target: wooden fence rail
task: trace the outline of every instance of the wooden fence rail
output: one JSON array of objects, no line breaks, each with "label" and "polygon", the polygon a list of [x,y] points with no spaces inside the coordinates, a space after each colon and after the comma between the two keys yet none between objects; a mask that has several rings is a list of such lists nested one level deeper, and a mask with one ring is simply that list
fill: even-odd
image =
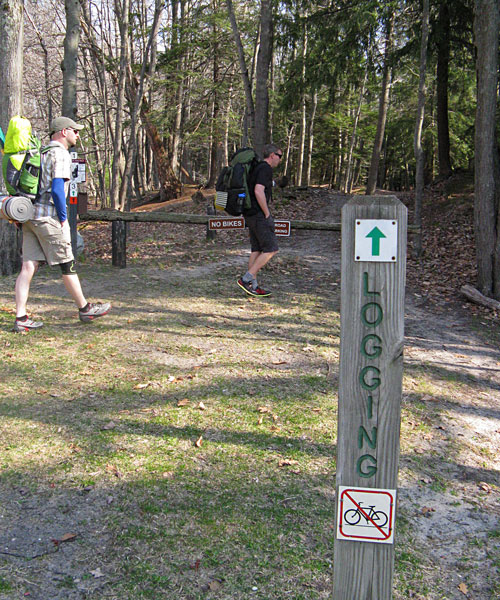
[{"label": "wooden fence rail", "polygon": [[[89,211],[84,215],[80,215],[80,220],[87,221],[105,221],[148,222],[171,223],[200,224],[206,225],[209,219],[214,217],[214,215],[184,214],[180,213],[148,212],[126,212],[107,210],[109,211]],[[304,221],[292,220],[291,225],[292,229],[322,230],[341,231],[341,223],[325,223],[310,221]]]},{"label": "wooden fence rail", "polygon": [[[126,266],[126,229],[123,225],[124,222],[176,223],[187,224],[196,224],[208,226],[209,219],[214,218],[214,214],[192,214],[157,212],[123,212],[115,210],[106,210],[102,211],[89,211],[78,216],[81,221],[113,222],[112,244],[113,248],[113,265],[123,268]],[[341,231],[341,223],[331,223],[311,221],[291,220],[290,225],[291,229],[298,230]],[[420,228],[414,227],[408,227],[408,232],[416,234],[420,232]],[[209,232],[212,236],[215,232]]]}]

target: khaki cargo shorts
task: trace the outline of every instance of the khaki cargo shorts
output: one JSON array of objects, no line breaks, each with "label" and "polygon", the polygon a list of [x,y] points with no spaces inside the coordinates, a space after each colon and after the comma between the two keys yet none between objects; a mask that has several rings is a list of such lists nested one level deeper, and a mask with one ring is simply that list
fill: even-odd
[{"label": "khaki cargo shorts", "polygon": [[69,262],[74,259],[71,244],[71,237],[68,219],[61,228],[60,220],[51,217],[43,217],[45,218],[29,221],[22,225],[23,237],[23,245],[22,249],[23,261],[33,261],[46,262],[51,266]]}]

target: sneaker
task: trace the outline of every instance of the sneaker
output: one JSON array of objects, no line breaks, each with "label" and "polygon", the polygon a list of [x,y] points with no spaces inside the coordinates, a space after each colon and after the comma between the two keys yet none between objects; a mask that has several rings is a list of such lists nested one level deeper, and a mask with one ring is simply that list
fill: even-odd
[{"label": "sneaker", "polygon": [[248,294],[253,296],[264,297],[270,296],[271,292],[266,291],[258,286],[254,289],[251,282],[244,282],[241,277],[237,282],[240,288],[241,288]]},{"label": "sneaker", "polygon": [[80,309],[79,312],[79,317],[82,322],[91,322],[96,318],[101,317],[107,314],[111,307],[111,303],[89,303],[88,308],[84,311]]},{"label": "sneaker", "polygon": [[39,321],[34,321],[28,317],[25,321],[20,321],[16,318],[13,329],[14,332],[29,332],[30,330],[39,328],[43,326],[43,322]]}]

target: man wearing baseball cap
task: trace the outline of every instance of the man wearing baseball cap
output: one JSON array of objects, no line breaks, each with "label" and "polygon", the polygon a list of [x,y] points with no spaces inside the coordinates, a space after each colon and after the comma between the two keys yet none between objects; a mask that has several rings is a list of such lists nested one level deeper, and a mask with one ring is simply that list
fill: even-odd
[{"label": "man wearing baseball cap", "polygon": [[75,267],[71,244],[70,226],[67,219],[66,202],[71,174],[71,160],[69,149],[76,145],[80,131],[85,127],[68,117],[61,116],[54,119],[50,125],[50,134],[51,140],[47,150],[42,154],[40,187],[38,196],[34,204],[34,218],[23,224],[23,259],[21,271],[15,283],[16,317],[13,331],[24,332],[39,328],[44,324],[40,321],[34,321],[27,316],[26,308],[31,281],[40,264],[45,262],[52,266],[58,265],[61,269],[62,277],[65,287],[79,309],[79,319],[84,322],[89,322],[108,313],[111,307],[110,303],[88,303],[84,295]]}]

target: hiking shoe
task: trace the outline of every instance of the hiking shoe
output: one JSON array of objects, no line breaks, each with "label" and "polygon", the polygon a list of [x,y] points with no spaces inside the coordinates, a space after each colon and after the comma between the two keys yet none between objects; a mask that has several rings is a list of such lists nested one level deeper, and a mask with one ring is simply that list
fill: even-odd
[{"label": "hiking shoe", "polygon": [[39,321],[34,321],[28,317],[26,320],[22,321],[16,319],[14,324],[13,331],[16,332],[29,332],[30,330],[39,328],[43,326],[43,322]]},{"label": "hiking shoe", "polygon": [[88,308],[84,311],[81,309],[79,309],[79,317],[82,322],[90,322],[99,317],[106,315],[109,311],[111,307],[111,303],[89,303]]},{"label": "hiking shoe", "polygon": [[241,277],[237,282],[240,288],[241,288],[248,294],[253,296],[262,297],[266,297],[271,295],[271,292],[266,291],[258,286],[254,289],[251,282],[244,282]]}]

